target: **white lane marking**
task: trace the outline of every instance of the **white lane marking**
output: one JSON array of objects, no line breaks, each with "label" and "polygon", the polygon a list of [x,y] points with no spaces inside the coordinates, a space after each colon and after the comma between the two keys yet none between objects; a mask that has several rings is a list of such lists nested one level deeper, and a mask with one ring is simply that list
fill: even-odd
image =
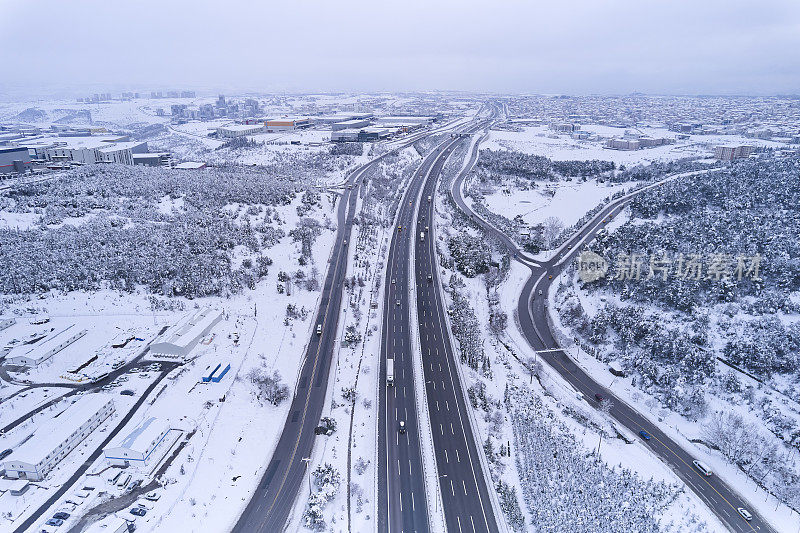
[{"label": "white lane marking", "polygon": [[444,451],[446,462],[447,463],[449,463],[449,458],[446,448]]},{"label": "white lane marking", "polygon": [[457,447],[455,450],[456,454],[457,462],[460,462],[460,457]]}]

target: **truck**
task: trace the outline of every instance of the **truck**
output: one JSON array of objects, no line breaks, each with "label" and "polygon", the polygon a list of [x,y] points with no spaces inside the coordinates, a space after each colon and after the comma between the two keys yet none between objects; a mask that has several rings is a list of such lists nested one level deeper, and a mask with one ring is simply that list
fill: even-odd
[{"label": "truck", "polygon": [[423,242],[424,242],[424,239],[425,235],[424,231],[422,232],[420,232],[420,241]]},{"label": "truck", "polygon": [[387,386],[394,386],[394,359],[387,359]]}]

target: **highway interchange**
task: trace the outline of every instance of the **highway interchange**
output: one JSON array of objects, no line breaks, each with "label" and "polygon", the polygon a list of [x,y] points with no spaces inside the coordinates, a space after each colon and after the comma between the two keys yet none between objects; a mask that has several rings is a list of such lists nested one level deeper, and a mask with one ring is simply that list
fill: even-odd
[{"label": "highway interchange", "polygon": [[[391,240],[385,279],[379,377],[378,428],[377,531],[402,532],[441,530],[443,525],[432,523],[441,501],[446,531],[500,531],[485,473],[468,414],[449,333],[437,267],[433,234],[425,228],[433,218],[435,184],[448,157],[462,139],[456,138],[445,140],[423,160],[406,189]],[[532,348],[591,404],[596,406],[595,394],[600,393],[611,400],[610,416],[635,434],[644,429],[653,437],[643,444],[674,470],[731,531],[772,531],[771,527],[739,495],[716,476],[704,477],[692,465],[692,456],[648,419],[592,379],[556,343],[547,318],[547,294],[553,281],[606,223],[623,209],[633,195],[611,201],[546,261],[537,261],[523,254],[514,241],[475,214],[464,201],[460,191],[466,174],[477,159],[480,140],[474,144],[467,164],[449,189],[456,206],[503,244],[516,259],[531,268],[531,276],[523,288],[518,305],[519,327]],[[315,322],[323,327],[321,336],[311,333],[297,388],[281,436],[255,493],[235,527],[236,532],[270,532],[285,530],[305,477],[315,438],[314,431],[322,413],[341,306],[341,288],[347,265],[347,239],[351,231],[358,190],[365,172],[377,159],[357,168],[349,177],[338,210],[339,227]],[[428,425],[437,471],[425,473],[422,424]],[[386,387],[386,359],[394,359],[395,385]],[[740,518],[736,507],[747,507],[753,515],[751,523]],[[488,131],[488,121],[470,125],[469,132]],[[425,476],[435,476],[438,494],[431,494]],[[423,393],[413,377],[422,370]],[[399,421],[403,421],[408,431],[398,432]],[[416,349],[421,362],[414,359]]]}]

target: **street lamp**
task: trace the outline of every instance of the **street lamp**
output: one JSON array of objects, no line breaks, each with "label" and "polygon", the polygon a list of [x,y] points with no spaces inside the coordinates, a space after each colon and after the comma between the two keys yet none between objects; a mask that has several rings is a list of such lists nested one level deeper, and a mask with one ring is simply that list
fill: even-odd
[{"label": "street lamp", "polygon": [[306,457],[301,459],[302,461],[306,463],[306,470],[308,474],[309,494],[310,497],[311,495],[311,485],[310,470],[309,468],[311,459],[310,457]]}]

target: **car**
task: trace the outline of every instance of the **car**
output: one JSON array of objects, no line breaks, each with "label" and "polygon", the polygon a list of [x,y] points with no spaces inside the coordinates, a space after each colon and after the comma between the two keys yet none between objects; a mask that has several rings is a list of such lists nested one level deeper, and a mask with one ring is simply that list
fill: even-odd
[{"label": "car", "polygon": [[651,435],[646,431],[645,430],[641,430],[640,432],[639,430],[639,434],[644,440],[648,441],[651,439]]},{"label": "car", "polygon": [[130,513],[136,516],[137,516],[141,517],[146,515],[147,510],[141,507],[135,507],[131,509],[130,508]]},{"label": "car", "polygon": [[137,480],[132,481],[126,488],[124,492],[129,493],[133,491],[138,488],[142,484],[142,480],[137,479]]},{"label": "car", "polygon": [[55,519],[65,520],[70,517],[70,514],[65,512],[58,512],[53,515],[54,520]]},{"label": "car", "polygon": [[160,494],[154,491],[145,495],[145,499],[149,500],[150,501],[158,501],[160,498]]},{"label": "car", "polygon": [[745,509],[741,507],[737,508],[738,513],[747,521],[751,521],[752,519],[752,515]]},{"label": "car", "polygon": [[58,527],[62,525],[64,521],[63,519],[51,518],[45,523],[47,524],[45,525]]},{"label": "car", "polygon": [[601,393],[596,393],[595,396],[596,401],[598,402],[602,402],[607,399],[605,395]]},{"label": "car", "polygon": [[121,395],[129,396],[133,396],[135,395],[134,391],[129,389],[126,389],[120,392]]},{"label": "car", "polygon": [[398,429],[399,433],[404,434],[406,433],[406,428],[405,421],[401,421],[400,420]]},{"label": "car", "polygon": [[538,292],[539,295],[542,295],[543,294],[541,289],[539,289]]},{"label": "car", "polygon": [[401,301],[399,300],[400,299],[396,300],[396,305],[399,306],[401,305]]},{"label": "car", "polygon": [[553,278],[552,274],[551,276],[550,274],[548,277],[549,280],[552,280]]},{"label": "car", "polygon": [[316,333],[319,337],[322,333],[322,324],[317,324],[316,331]]},{"label": "car", "polygon": [[433,280],[432,276],[430,273],[427,277],[427,281],[430,282],[434,281]]},{"label": "car", "polygon": [[402,225],[399,225],[398,228],[398,232],[402,231]]},{"label": "car", "polygon": [[711,469],[704,463],[700,461],[696,460],[693,460],[693,464],[703,475],[707,476],[707,477],[712,475],[713,473]]},{"label": "car", "polygon": [[394,279],[392,279],[391,282],[391,284],[396,284],[396,280]]},{"label": "car", "polygon": [[6,449],[1,452],[0,453],[0,460],[4,459],[9,455],[11,454],[13,450],[11,449]]}]

